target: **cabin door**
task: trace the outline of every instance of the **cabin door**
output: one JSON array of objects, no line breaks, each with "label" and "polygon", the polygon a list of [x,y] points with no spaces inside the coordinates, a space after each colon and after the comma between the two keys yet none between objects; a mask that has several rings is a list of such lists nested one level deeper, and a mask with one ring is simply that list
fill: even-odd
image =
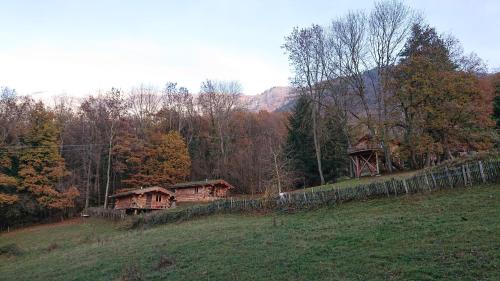
[{"label": "cabin door", "polygon": [[146,208],[151,208],[152,196],[152,194],[150,193],[147,194],[146,203]]}]

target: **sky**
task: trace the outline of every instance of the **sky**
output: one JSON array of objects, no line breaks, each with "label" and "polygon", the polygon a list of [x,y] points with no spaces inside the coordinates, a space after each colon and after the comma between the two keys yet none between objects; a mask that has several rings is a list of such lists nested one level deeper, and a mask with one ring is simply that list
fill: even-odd
[{"label": "sky", "polygon": [[[8,1],[0,0],[0,85],[14,88],[22,95],[44,96],[55,95],[84,96],[115,87],[126,90],[142,84],[160,89],[169,81],[176,82],[194,92],[198,92],[202,81],[207,79],[238,80],[242,85],[244,94],[258,94],[271,87],[288,85],[291,72],[286,56],[281,48],[285,36],[290,33],[294,26],[307,26],[313,23],[327,25],[333,19],[353,10],[370,10],[375,1],[319,0],[254,0],[250,1],[210,0],[159,1],[147,0],[43,0],[16,0]],[[475,51],[493,70],[500,70],[500,37],[497,32],[500,24],[500,1],[496,0],[409,0],[405,2],[425,15],[426,21],[440,32],[451,33],[460,40],[466,52]]]}]

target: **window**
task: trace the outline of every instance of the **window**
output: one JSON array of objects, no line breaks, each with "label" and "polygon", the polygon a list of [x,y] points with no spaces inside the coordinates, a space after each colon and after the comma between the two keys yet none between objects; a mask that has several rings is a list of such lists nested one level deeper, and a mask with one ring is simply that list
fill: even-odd
[{"label": "window", "polygon": [[193,193],[198,193],[199,191],[198,187],[195,187],[195,192]]},{"label": "window", "polygon": [[156,195],[156,202],[161,202],[161,195]]}]

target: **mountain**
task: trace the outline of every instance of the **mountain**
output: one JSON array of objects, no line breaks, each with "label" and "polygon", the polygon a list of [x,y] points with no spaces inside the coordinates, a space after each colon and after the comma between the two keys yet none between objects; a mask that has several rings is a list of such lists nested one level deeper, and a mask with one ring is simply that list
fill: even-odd
[{"label": "mountain", "polygon": [[291,94],[293,88],[289,87],[273,87],[260,94],[256,95],[241,95],[241,101],[248,110],[257,112],[261,110],[265,110],[270,112],[275,111],[287,111],[291,109],[293,105],[294,99]]},{"label": "mountain", "polygon": [[[275,111],[277,112],[290,111],[293,107],[297,97],[292,93],[293,89],[292,87],[273,87],[257,95],[242,95],[240,98],[242,103],[248,110],[256,112],[263,110],[271,112]],[[372,108],[376,105],[376,98],[374,88],[378,82],[377,72],[374,69],[363,72],[363,79],[365,83],[365,97],[369,107]],[[356,112],[361,113],[363,110],[356,96],[352,98],[350,105],[352,112]],[[329,94],[326,93],[327,99]]]}]

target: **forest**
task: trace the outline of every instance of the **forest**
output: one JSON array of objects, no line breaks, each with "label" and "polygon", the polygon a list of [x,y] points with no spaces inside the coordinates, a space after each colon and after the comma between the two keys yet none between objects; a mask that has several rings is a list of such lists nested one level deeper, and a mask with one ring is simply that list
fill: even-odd
[{"label": "forest", "polygon": [[352,167],[347,150],[365,135],[383,151],[383,172],[429,167],[451,159],[497,148],[500,123],[500,74],[488,72],[486,64],[476,55],[464,53],[458,39],[449,34],[442,34],[426,22],[422,14],[400,1],[382,1],[375,4],[370,11],[355,11],[333,19],[330,24],[294,28],[284,39],[282,48],[290,63],[293,109],[283,112],[249,111],[242,100],[242,85],[237,81],[210,80],[202,81],[199,92],[192,92],[174,82],[167,82],[161,90],[144,84],[131,89],[112,88],[78,100],[66,97],[55,97],[50,103],[17,93],[15,89],[2,87],[0,99],[0,227],[29,223],[74,215],[81,209],[92,206],[110,206],[108,196],[121,189],[154,186],[167,186],[184,181],[222,178],[234,185],[239,194],[275,194],[281,191],[334,182],[343,177],[352,177]]}]

